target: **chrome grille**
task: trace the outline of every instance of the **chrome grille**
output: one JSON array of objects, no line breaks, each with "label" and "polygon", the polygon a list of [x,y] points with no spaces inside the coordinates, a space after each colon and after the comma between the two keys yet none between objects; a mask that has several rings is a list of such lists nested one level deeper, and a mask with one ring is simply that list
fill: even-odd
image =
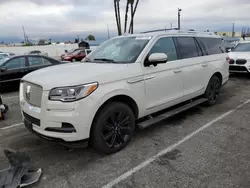
[{"label": "chrome grille", "polygon": [[32,83],[27,82],[23,82],[23,93],[24,91],[23,95],[26,101],[30,104],[36,107],[41,107],[42,95],[42,87]]}]

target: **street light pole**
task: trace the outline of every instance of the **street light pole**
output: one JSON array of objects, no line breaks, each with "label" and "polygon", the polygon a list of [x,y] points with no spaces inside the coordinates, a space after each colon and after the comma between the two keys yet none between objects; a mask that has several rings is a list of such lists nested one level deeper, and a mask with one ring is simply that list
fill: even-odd
[{"label": "street light pole", "polygon": [[178,30],[180,30],[180,12],[183,10],[179,8],[178,8]]},{"label": "street light pole", "polygon": [[235,35],[234,33],[234,29],[235,23],[233,23],[232,32],[232,37],[236,36]]},{"label": "street light pole", "polygon": [[109,26],[107,24],[107,29],[108,39],[110,39],[110,37]]}]

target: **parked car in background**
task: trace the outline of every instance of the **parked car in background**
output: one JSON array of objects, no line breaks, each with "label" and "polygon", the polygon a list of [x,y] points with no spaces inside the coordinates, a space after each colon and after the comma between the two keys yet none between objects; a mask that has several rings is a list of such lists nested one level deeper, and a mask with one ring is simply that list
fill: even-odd
[{"label": "parked car in background", "polygon": [[27,55],[39,55],[48,56],[48,53],[39,51],[40,50],[35,50],[28,52]]},{"label": "parked car in background", "polygon": [[250,41],[242,41],[244,42],[240,42],[236,47],[231,50],[230,50],[229,54],[230,60],[229,72],[232,73],[249,73],[250,71]]},{"label": "parked car in background", "polygon": [[223,38],[223,43],[226,50],[226,52],[228,52],[236,46],[240,41],[240,39],[236,37],[223,37],[222,40]]},{"label": "parked car in background", "polygon": [[21,78],[25,75],[33,71],[46,67],[54,65],[58,65],[66,62],[61,62],[52,58],[46,56],[34,55],[18,55],[20,56],[9,57],[1,59],[0,60],[0,83],[2,88],[5,88],[9,86],[18,86]]},{"label": "parked car in background", "polygon": [[67,51],[69,50],[65,50],[65,53],[61,55],[61,59],[63,59],[63,57],[74,52],[80,50],[78,49],[70,49],[72,50]]},{"label": "parked car in background", "polygon": [[66,55],[62,57],[62,60],[67,61],[75,62],[76,61],[81,61],[85,56],[86,58],[87,53],[86,50],[79,50],[75,51],[72,53]]},{"label": "parked car in background", "polygon": [[0,58],[4,58],[9,57],[17,55],[16,54],[9,52],[11,53],[7,53],[4,52],[0,53]]},{"label": "parked car in background", "polygon": [[36,71],[23,77],[20,87],[20,104],[25,126],[33,133],[43,138],[69,144],[75,141],[89,141],[96,150],[108,154],[116,152],[124,148],[130,141],[136,126],[144,129],[173,115],[205,102],[209,105],[213,105],[218,102],[221,88],[229,79],[229,56],[221,49],[222,39],[218,36],[211,32],[202,32],[172,31],[168,32],[165,30],[160,32],[153,32],[116,37],[106,41],[99,46],[84,59],[84,63],[67,64],[63,66],[56,66]]}]

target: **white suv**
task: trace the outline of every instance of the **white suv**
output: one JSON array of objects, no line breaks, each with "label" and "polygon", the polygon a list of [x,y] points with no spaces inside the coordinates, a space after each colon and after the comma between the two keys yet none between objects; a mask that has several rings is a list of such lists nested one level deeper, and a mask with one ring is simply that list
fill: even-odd
[{"label": "white suv", "polygon": [[249,73],[250,71],[250,41],[246,41],[239,43],[236,47],[231,50],[229,54],[230,59],[230,63],[229,72],[232,73]]},{"label": "white suv", "polygon": [[[129,142],[133,134],[136,125],[142,129],[154,124],[170,116],[206,101],[210,105],[215,104],[219,97],[221,87],[229,78],[229,56],[221,50],[221,38],[211,33],[202,33],[178,31],[169,31],[167,32],[154,32],[116,37],[105,42],[85,58],[83,62],[60,65],[42,69],[28,74],[22,79],[20,87],[20,103],[26,127],[35,134],[43,138],[64,143],[79,143],[79,141],[91,141],[91,145],[96,149],[104,153],[113,153],[125,147]],[[161,111],[170,107],[170,110]]]}]

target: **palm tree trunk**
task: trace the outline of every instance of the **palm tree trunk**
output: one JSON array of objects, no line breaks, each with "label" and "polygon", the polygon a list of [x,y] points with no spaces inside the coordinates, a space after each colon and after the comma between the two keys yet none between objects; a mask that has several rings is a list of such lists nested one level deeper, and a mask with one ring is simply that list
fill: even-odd
[{"label": "palm tree trunk", "polygon": [[127,0],[126,8],[125,13],[125,20],[124,29],[124,33],[126,33],[127,29],[128,13],[129,9],[129,0]]},{"label": "palm tree trunk", "polygon": [[120,12],[120,3],[119,5],[120,1],[120,0],[115,1],[117,2],[117,13],[118,21],[119,29],[118,34],[119,36],[122,35],[121,27],[121,23]]},{"label": "palm tree trunk", "polygon": [[129,4],[131,5],[131,28],[130,33],[133,34],[133,11],[134,7],[133,9],[133,3]]},{"label": "palm tree trunk", "polygon": [[136,0],[136,4],[134,10],[133,9],[133,14],[131,20],[129,30],[130,33],[131,29],[133,33],[134,27],[134,18],[139,2],[139,0]]},{"label": "palm tree trunk", "polygon": [[119,25],[118,20],[117,7],[117,0],[114,0],[114,3],[115,15],[117,27],[118,36],[119,34]]}]

